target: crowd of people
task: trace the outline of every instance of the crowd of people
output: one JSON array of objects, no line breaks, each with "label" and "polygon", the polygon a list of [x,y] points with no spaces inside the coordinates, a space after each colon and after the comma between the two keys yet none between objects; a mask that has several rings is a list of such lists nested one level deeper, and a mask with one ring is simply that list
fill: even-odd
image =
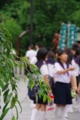
[{"label": "crowd of people", "polygon": [[[32,45],[29,46],[29,50],[26,53],[26,57],[30,60],[31,64],[35,64],[39,69],[43,77],[45,83],[51,88],[48,92],[48,95],[53,94],[54,96],[54,100],[55,108],[53,112],[53,120],[56,118],[58,118],[61,120],[66,120],[68,119],[68,115],[66,114],[70,111],[71,112],[73,112],[73,107],[76,105],[78,105],[78,112],[80,112],[80,45],[76,43],[71,47],[73,48],[67,48],[63,50],[61,49],[57,49],[55,52],[50,50],[51,51],[47,51],[47,50],[44,46],[39,43],[35,45],[36,51],[34,50],[34,46]],[[40,110],[41,114],[41,120],[46,120],[46,107],[48,103],[47,99],[46,102],[43,102],[43,98],[39,98],[38,96],[38,100],[36,104],[36,97],[33,101],[35,105],[35,106],[32,111],[31,120],[36,120],[36,116],[39,110]],[[72,93],[76,93],[76,94],[75,98]]]}]

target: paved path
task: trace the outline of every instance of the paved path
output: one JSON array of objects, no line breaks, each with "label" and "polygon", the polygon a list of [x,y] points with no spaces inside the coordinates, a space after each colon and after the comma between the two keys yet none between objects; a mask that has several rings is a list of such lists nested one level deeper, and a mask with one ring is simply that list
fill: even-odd
[{"label": "paved path", "polygon": [[[19,95],[19,99],[22,105],[23,111],[23,112],[19,114],[19,120],[30,120],[31,113],[32,109],[30,107],[30,101],[27,96],[27,86],[26,88],[27,84],[27,81],[25,84],[24,81],[21,79],[19,87],[20,89],[21,90],[17,92],[20,92],[18,93]],[[69,114],[69,116],[68,120],[80,120],[80,113],[76,113],[72,114]],[[15,110],[11,110],[4,119],[5,120],[11,120],[11,117],[13,113],[15,115],[16,114]],[[53,114],[53,111],[47,111],[47,116],[45,117],[49,120],[56,120],[52,118]],[[40,112],[37,116],[36,120],[40,120]],[[2,105],[3,107],[3,102]],[[0,111],[1,113],[1,109]]]}]

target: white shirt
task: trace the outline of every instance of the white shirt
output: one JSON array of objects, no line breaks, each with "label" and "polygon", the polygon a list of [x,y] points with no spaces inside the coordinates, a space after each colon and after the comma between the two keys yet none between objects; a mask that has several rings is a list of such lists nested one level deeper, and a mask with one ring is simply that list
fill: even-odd
[{"label": "white shirt", "polygon": [[46,64],[42,65],[42,67],[40,69],[40,71],[42,75],[43,76],[50,74],[48,73],[48,69]]},{"label": "white shirt", "polygon": [[26,53],[26,57],[28,57],[31,63],[32,58],[36,56],[36,52],[33,50],[28,50]]},{"label": "white shirt", "polygon": [[36,64],[37,61],[37,57],[33,57],[31,61],[31,64]]},{"label": "white shirt", "polygon": [[[70,79],[73,74],[73,72],[71,71],[67,72],[69,73],[62,74],[58,74],[58,71],[60,71],[64,70],[60,64],[59,63],[55,63],[55,80],[59,82],[66,83],[70,83]],[[64,68],[67,69],[67,65],[65,64],[64,63]]]},{"label": "white shirt", "polygon": [[72,67],[74,67],[74,74],[76,77],[79,76],[80,70],[79,66],[74,60],[73,58],[72,63]]},{"label": "white shirt", "polygon": [[53,77],[55,72],[55,66],[52,64],[47,64],[48,69],[49,73],[50,76]]}]

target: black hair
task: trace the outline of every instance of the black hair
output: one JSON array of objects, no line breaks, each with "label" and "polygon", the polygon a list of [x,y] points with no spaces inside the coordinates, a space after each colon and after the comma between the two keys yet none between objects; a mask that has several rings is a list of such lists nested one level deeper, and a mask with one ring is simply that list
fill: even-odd
[{"label": "black hair", "polygon": [[27,47],[29,48],[30,47],[32,49],[34,49],[34,45],[32,44],[31,44]]},{"label": "black hair", "polygon": [[64,53],[68,54],[67,53],[66,50],[59,49],[61,50],[58,51],[58,56],[60,56]]},{"label": "black hair", "polygon": [[55,53],[56,54],[58,54],[59,51],[63,49],[60,48],[56,50]]},{"label": "black hair", "polygon": [[76,51],[77,49],[77,47],[72,47],[72,50]]},{"label": "black hair", "polygon": [[79,46],[79,44],[78,43],[74,43],[72,47],[73,48],[78,48]]},{"label": "black hair", "polygon": [[80,47],[78,47],[76,51],[76,57],[79,56],[80,56]]},{"label": "black hair", "polygon": [[37,57],[38,61],[44,61],[46,57],[48,52],[46,48],[40,48],[37,54]]},{"label": "black hair", "polygon": [[68,55],[71,51],[71,48],[65,48],[65,50],[67,53]]},{"label": "black hair", "polygon": [[49,51],[48,54],[48,58],[54,58],[54,52],[53,51]]},{"label": "black hair", "polygon": [[74,56],[71,51],[68,55],[68,61],[71,65],[72,59],[73,61]]},{"label": "black hair", "polygon": [[45,47],[40,43],[36,43],[36,45],[40,48]]}]

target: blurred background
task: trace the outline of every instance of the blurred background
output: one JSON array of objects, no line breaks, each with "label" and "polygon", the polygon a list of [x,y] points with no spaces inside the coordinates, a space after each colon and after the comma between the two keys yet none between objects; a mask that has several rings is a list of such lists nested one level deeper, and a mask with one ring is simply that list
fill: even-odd
[{"label": "blurred background", "polygon": [[[21,38],[21,55],[25,55],[25,53],[27,49],[29,44],[31,43],[35,44],[39,42],[40,42],[45,45],[48,49],[50,49],[53,43],[54,37],[55,37],[55,33],[59,33],[60,35],[61,26],[62,22],[67,23],[69,21],[74,24],[78,27],[80,27],[80,0],[43,0],[0,0],[0,23],[1,23],[8,29],[12,36],[12,43],[14,48],[17,49],[17,42],[22,32],[29,30],[27,34],[26,34],[22,37]],[[78,36],[79,38],[79,33]]]}]

